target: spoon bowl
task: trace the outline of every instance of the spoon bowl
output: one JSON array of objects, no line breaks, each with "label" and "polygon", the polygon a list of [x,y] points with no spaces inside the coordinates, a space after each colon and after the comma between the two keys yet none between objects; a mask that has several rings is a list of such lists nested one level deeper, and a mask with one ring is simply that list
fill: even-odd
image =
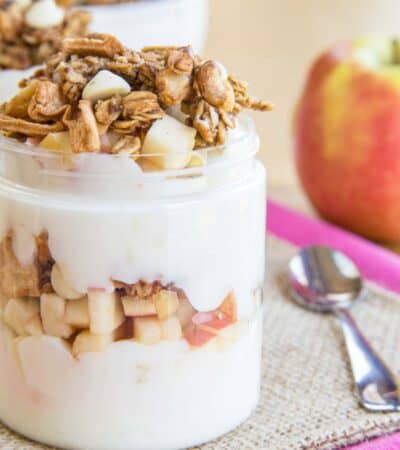
[{"label": "spoon bowl", "polygon": [[332,312],[339,308],[348,308],[364,297],[365,290],[364,290],[362,278],[356,266],[348,257],[337,251],[324,246],[312,246],[300,250],[291,260],[289,264],[289,272],[291,285],[293,289],[294,299],[302,306],[320,312]]}]

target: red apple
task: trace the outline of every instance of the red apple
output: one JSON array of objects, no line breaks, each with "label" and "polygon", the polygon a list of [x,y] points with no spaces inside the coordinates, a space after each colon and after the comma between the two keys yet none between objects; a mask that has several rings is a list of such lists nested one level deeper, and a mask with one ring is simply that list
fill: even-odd
[{"label": "red apple", "polygon": [[296,111],[294,124],[295,136],[296,163],[301,182],[312,203],[322,216],[333,222],[371,239],[386,242],[400,242],[400,42],[388,37],[375,37],[359,39],[333,47],[318,58],[312,66]]}]

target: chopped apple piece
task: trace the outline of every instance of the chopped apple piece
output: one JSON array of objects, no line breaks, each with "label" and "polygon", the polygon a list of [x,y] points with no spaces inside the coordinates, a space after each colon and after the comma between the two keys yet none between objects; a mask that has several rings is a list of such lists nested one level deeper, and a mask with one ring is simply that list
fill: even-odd
[{"label": "chopped apple piece", "polygon": [[161,321],[160,322],[162,339],[171,341],[178,340],[182,337],[182,329],[181,324],[179,320],[176,316],[171,316],[166,319]]},{"label": "chopped apple piece", "polygon": [[122,298],[122,302],[125,315],[128,316],[134,317],[149,316],[157,314],[157,311],[154,303],[152,300],[148,300],[135,297],[126,296]]},{"label": "chopped apple piece", "polygon": [[228,295],[226,297],[223,302],[218,308],[217,310],[222,313],[228,319],[233,322],[237,322],[237,305],[235,297],[233,291],[230,291]]},{"label": "chopped apple piece", "polygon": [[78,357],[80,354],[88,352],[101,352],[105,350],[109,344],[113,342],[113,338],[112,334],[102,335],[98,335],[92,334],[89,330],[85,330],[77,335],[72,346],[72,353],[74,357]]},{"label": "chopped apple piece", "polygon": [[112,332],[113,340],[116,341],[127,339],[131,339],[133,336],[133,320],[131,317],[127,317],[123,323],[116,329]]},{"label": "chopped apple piece", "polygon": [[177,311],[179,304],[178,294],[174,291],[165,290],[163,289],[153,296],[153,300],[156,308],[157,314],[160,320],[163,320]]},{"label": "chopped apple piece", "polygon": [[78,329],[89,328],[90,324],[89,308],[88,303],[88,297],[84,297],[76,300],[71,300],[67,301],[65,312],[65,322],[70,325]]},{"label": "chopped apple piece", "polygon": [[47,28],[54,27],[61,25],[64,20],[65,16],[65,10],[59,7],[54,0],[38,0],[30,6],[25,14],[25,21],[27,25],[33,28],[38,29],[43,29]]},{"label": "chopped apple piece", "polygon": [[173,117],[167,115],[161,119],[155,121],[147,133],[143,143],[142,152],[143,155],[149,155],[147,158],[159,168],[164,169],[180,169],[186,167],[190,160],[191,152],[194,147],[195,142],[196,130],[185,125]]},{"label": "chopped apple piece", "polygon": [[58,264],[54,264],[51,273],[51,283],[56,293],[61,297],[65,299],[76,299],[81,298],[84,294],[77,291],[71,284],[66,275],[65,270],[62,270]]},{"label": "chopped apple piece", "polygon": [[102,290],[89,290],[88,296],[89,304],[90,328],[91,333],[96,334],[109,334],[121,325],[125,319],[121,302],[121,300],[115,292],[110,293]]},{"label": "chopped apple piece", "polygon": [[40,300],[40,308],[44,331],[48,335],[64,338],[68,338],[74,333],[74,329],[71,325],[67,324],[64,320],[66,305],[66,300],[55,294],[42,294]]},{"label": "chopped apple piece", "polygon": [[10,115],[16,118],[27,118],[28,114],[27,112],[30,101],[34,94],[37,86],[38,80],[33,80],[24,88],[19,91],[17,95],[7,102],[5,106],[5,110],[6,114]]},{"label": "chopped apple piece", "polygon": [[162,332],[161,328],[160,323],[157,318],[151,317],[139,317],[134,319],[133,323],[134,329],[134,338],[138,340],[140,343],[148,345],[157,343],[161,340],[162,336]]},{"label": "chopped apple piece", "polygon": [[28,334],[25,327],[28,322],[34,317],[39,315],[39,301],[35,299],[30,299],[18,298],[16,299],[10,299],[7,304],[4,310],[3,315],[4,320],[7,325],[19,336],[23,336]]},{"label": "chopped apple piece", "polygon": [[192,319],[192,318],[196,312],[196,311],[191,304],[187,298],[183,297],[179,297],[179,305],[176,314],[181,324],[182,328],[184,328],[190,324]]},{"label": "chopped apple piece", "polygon": [[43,325],[41,320],[39,314],[37,314],[26,323],[25,328],[27,334],[31,336],[42,336],[44,333]]},{"label": "chopped apple piece", "polygon": [[204,166],[207,162],[207,154],[205,151],[197,150],[191,152],[189,161],[188,166],[189,167],[197,167]]},{"label": "chopped apple piece", "polygon": [[70,139],[70,135],[68,131],[60,132],[50,133],[40,142],[39,147],[49,150],[63,152],[72,152],[71,142]]},{"label": "chopped apple piece", "polygon": [[83,90],[81,98],[93,101],[110,98],[114,95],[127,95],[131,89],[129,84],[121,77],[108,70],[101,70],[90,80]]}]

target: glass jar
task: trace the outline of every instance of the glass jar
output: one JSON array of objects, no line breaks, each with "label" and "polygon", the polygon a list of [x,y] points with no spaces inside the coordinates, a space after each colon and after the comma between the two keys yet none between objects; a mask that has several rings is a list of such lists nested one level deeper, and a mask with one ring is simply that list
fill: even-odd
[{"label": "glass jar", "polygon": [[1,301],[0,356],[0,419],[11,428],[32,439],[63,448],[88,449],[175,449],[195,445],[214,438],[232,429],[246,419],[258,403],[260,375],[265,222],[265,170],[255,157],[260,144],[252,122],[245,117],[224,148],[212,148],[200,151],[209,155],[207,165],[175,171],[143,172],[129,156],[101,154],[79,154],[75,156],[46,152],[2,137],[0,143],[0,279]]},{"label": "glass jar", "polygon": [[184,46],[190,43],[197,53],[203,50],[207,34],[208,24],[208,0],[132,0],[127,2],[110,4],[101,4],[100,0],[97,5],[83,6],[78,7],[89,11],[93,17],[91,30],[95,32],[105,32],[114,35],[130,48],[138,50],[146,46],[174,45],[179,46]]}]

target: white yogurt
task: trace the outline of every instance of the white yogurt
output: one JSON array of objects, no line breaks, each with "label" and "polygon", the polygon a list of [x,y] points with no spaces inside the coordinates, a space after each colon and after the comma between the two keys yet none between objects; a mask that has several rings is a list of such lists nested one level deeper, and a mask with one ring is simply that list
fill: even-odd
[{"label": "white yogurt", "polygon": [[[58,339],[50,337],[24,337],[15,344],[3,329],[0,344],[0,418],[11,428],[33,439],[63,448],[75,449],[118,450],[146,449],[162,450],[184,448],[212,439],[230,430],[247,418],[256,405],[259,393],[260,369],[261,314],[250,325],[237,324],[199,350],[191,351],[185,342],[161,343],[150,347],[130,341],[115,342],[103,353],[86,354],[78,361],[73,359],[67,351],[63,353],[57,343]],[[32,352],[23,355],[27,360],[30,375],[25,375],[21,350],[25,346]],[[47,371],[34,365],[48,361]],[[13,353],[4,351],[7,345],[15,349]],[[34,359],[35,353],[40,351],[40,358]]]}]

